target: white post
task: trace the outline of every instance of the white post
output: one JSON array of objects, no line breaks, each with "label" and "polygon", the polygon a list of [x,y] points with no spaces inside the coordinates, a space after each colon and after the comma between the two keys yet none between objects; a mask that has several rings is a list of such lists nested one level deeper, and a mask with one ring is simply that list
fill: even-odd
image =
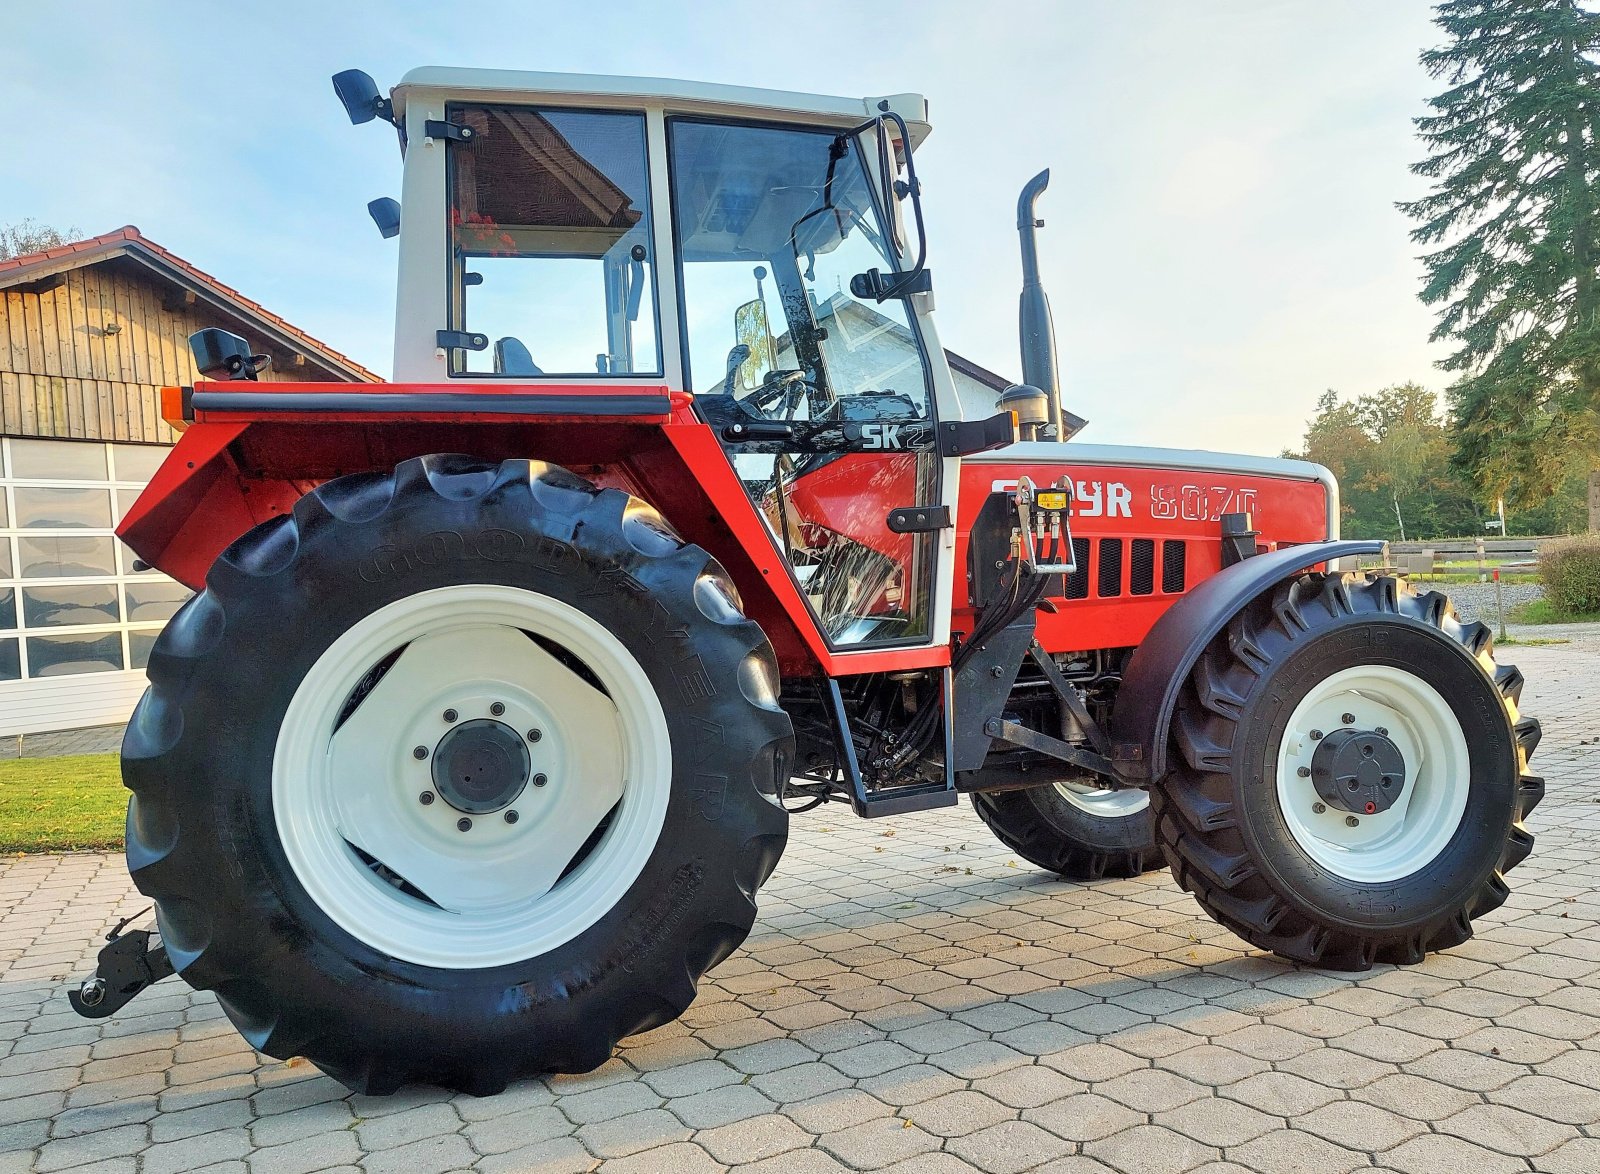
[{"label": "white post", "polygon": [[1507,640],[1500,569],[1496,567],[1493,574],[1499,630],[1497,638],[1502,641]]}]

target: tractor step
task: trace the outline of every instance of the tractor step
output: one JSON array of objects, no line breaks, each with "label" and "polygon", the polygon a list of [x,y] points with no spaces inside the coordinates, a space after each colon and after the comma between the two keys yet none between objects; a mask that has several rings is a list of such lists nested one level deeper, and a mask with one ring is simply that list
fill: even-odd
[{"label": "tractor step", "polygon": [[958,792],[942,782],[924,785],[911,785],[864,793],[858,791],[851,799],[857,815],[866,818],[876,818],[903,814],[911,812],[956,806],[958,801]]},{"label": "tractor step", "polygon": [[175,972],[163,945],[150,946],[150,939],[158,933],[153,927],[122,932],[132,917],[116,925],[107,938],[107,943],[99,953],[95,972],[75,990],[68,993],[69,1002],[76,1013],[87,1018],[103,1018],[118,1011],[148,986]]},{"label": "tractor step", "polygon": [[827,694],[842,749],[841,764],[848,780],[850,801],[855,814],[864,818],[876,818],[955,806],[958,802],[954,771],[949,768],[952,715],[950,704],[952,685],[950,669],[945,668],[943,681],[945,756],[945,780],[869,789],[863,776],[850,733],[849,721],[837,679],[828,679]]}]

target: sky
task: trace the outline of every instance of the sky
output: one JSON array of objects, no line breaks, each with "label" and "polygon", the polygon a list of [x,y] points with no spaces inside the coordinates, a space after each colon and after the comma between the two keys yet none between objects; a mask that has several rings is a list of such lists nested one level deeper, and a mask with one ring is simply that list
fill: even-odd
[{"label": "sky", "polygon": [[379,123],[350,127],[327,81],[336,70],[359,66],[386,88],[414,65],[445,65],[664,76],[854,96],[914,91],[929,97],[934,132],[919,153],[940,332],[946,346],[1011,378],[1017,377],[1015,199],[1021,184],[1043,166],[1052,168],[1039,251],[1054,310],[1066,405],[1091,421],[1083,440],[1272,453],[1296,445],[1324,389],[1352,396],[1411,379],[1442,389],[1431,311],[1416,299],[1421,269],[1396,202],[1426,190],[1407,168],[1422,154],[1410,121],[1438,88],[1416,61],[1439,38],[1424,0],[903,0],[809,5],[752,0],[434,3],[82,0],[66,5],[0,0],[0,105],[14,121],[0,164],[0,224],[28,217],[93,236],[127,223],[339,350],[386,375],[390,365],[395,251],[366,218],[367,200],[400,192],[400,161],[393,134]]}]

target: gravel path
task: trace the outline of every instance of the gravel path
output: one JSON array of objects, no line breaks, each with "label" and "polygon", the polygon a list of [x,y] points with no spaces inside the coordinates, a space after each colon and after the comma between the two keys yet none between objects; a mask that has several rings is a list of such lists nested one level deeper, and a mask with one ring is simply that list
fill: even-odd
[{"label": "gravel path", "polygon": [[[1438,589],[1443,591],[1452,599],[1460,616],[1466,620],[1480,620],[1494,625],[1498,619],[1494,583],[1479,584],[1440,584]],[[1504,584],[1501,588],[1504,606],[1508,614],[1518,607],[1542,598],[1543,592],[1542,586],[1535,584]],[[1418,583],[1419,590],[1430,585]]]}]

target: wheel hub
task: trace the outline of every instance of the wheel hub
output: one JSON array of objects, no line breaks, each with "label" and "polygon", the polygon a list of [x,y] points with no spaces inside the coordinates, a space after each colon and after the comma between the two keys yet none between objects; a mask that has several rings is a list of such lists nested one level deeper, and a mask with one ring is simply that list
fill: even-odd
[{"label": "wheel hub", "polygon": [[296,877],[319,908],[350,934],[392,958],[452,970],[497,966],[545,953],[583,932],[612,909],[641,873],[661,834],[672,782],[671,736],[652,680],[627,647],[593,617],[550,596],[497,584],[461,584],[420,592],[388,604],[348,628],[316,661],[299,686],[283,720],[273,766],[273,799],[279,835]]},{"label": "wheel hub", "polygon": [[1365,663],[1334,672],[1315,683],[1289,713],[1278,751],[1276,796],[1287,827],[1298,846],[1318,865],[1347,880],[1370,884],[1392,881],[1418,871],[1445,850],[1460,825],[1473,773],[1462,728],[1448,701],[1432,684],[1404,667]]},{"label": "wheel hub", "polygon": [[1358,815],[1372,815],[1389,810],[1400,797],[1406,783],[1406,763],[1402,752],[1390,738],[1376,730],[1344,728],[1333,731],[1321,739],[1312,757],[1311,777],[1317,793],[1328,806]]},{"label": "wheel hub", "polygon": [[523,738],[507,724],[489,717],[464,722],[450,729],[439,741],[432,754],[432,776],[437,793],[452,807],[467,814],[480,815],[500,811],[516,800],[528,783],[531,772],[531,758]]}]

